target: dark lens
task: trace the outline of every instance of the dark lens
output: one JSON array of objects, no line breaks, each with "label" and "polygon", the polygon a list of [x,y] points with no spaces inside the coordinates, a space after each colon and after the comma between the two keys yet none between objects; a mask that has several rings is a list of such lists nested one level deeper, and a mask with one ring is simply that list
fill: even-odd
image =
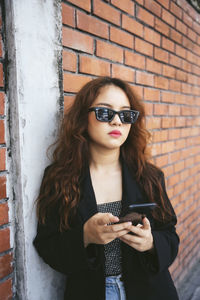
[{"label": "dark lens", "polygon": [[103,122],[108,122],[112,119],[113,115],[113,111],[109,109],[105,108],[99,108],[97,111],[97,116],[98,120],[102,121]]},{"label": "dark lens", "polygon": [[123,122],[125,123],[134,123],[136,121],[137,115],[135,112],[131,111],[125,111],[123,112],[122,113]]}]

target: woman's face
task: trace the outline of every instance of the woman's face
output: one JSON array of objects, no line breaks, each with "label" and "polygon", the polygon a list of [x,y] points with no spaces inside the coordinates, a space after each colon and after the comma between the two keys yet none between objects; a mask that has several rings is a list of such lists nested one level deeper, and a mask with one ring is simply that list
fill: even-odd
[{"label": "woman's face", "polygon": [[[90,139],[91,145],[96,146],[107,149],[115,149],[120,147],[126,140],[128,136],[131,126],[131,124],[126,124],[122,123],[118,115],[116,114],[111,122],[102,122],[97,120],[95,116],[95,111],[90,111],[88,117],[88,132]],[[94,101],[90,107],[101,107],[110,108],[117,111],[125,110],[130,109],[130,103],[128,98],[124,91],[120,88],[114,85],[107,85],[100,90],[100,94],[98,96]]]}]

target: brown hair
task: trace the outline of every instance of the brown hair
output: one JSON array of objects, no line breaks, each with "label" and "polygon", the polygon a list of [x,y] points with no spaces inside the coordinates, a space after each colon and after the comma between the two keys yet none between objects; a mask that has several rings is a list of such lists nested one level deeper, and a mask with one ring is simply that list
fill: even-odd
[{"label": "brown hair", "polygon": [[54,151],[52,164],[47,170],[42,182],[39,195],[36,201],[37,205],[37,215],[40,223],[44,223],[49,213],[57,206],[59,211],[60,221],[60,230],[69,228],[71,219],[76,211],[80,196],[80,183],[81,177],[89,160],[89,153],[87,128],[88,124],[88,109],[99,94],[103,86],[110,85],[114,85],[122,89],[127,96],[130,102],[131,108],[140,112],[138,119],[134,125],[132,125],[127,139],[121,147],[121,155],[124,160],[132,171],[133,175],[142,188],[146,197],[148,194],[148,200],[153,202],[157,199],[160,199],[158,204],[160,208],[154,216],[159,220],[167,220],[171,214],[170,208],[166,206],[164,199],[163,190],[160,179],[161,171],[157,168],[148,162],[147,143],[150,136],[149,132],[145,128],[145,113],[144,108],[141,102],[135,95],[131,87],[125,82],[117,78],[101,77],[91,81],[82,87],[82,88],[77,94],[73,104],[68,110],[64,116],[58,138],[54,145],[56,146]]}]

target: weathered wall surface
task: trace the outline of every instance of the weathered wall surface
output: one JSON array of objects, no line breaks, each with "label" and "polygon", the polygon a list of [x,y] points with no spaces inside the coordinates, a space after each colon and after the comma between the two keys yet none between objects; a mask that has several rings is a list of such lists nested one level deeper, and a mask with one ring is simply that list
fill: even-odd
[{"label": "weathered wall surface", "polygon": [[[17,1],[5,1],[5,40],[7,60],[7,86],[6,93],[9,109],[9,115],[7,133],[8,142],[10,146],[10,154],[7,179],[9,183],[7,194],[12,200],[10,204],[12,230],[14,259],[14,271],[13,296],[19,299],[62,299],[62,277],[45,264],[39,257],[32,244],[36,231],[36,220],[34,202],[36,198],[45,166],[49,163],[46,156],[46,148],[54,141],[61,113],[60,108],[63,97],[60,82],[62,53],[61,40],[61,9],[59,1],[29,1],[25,0]],[[1,251],[7,251],[9,255],[9,228],[7,224],[2,231],[6,237]],[[9,290],[4,296],[0,296],[0,300],[10,299]],[[3,172],[2,181],[6,176],[5,165],[2,165]],[[6,198],[4,187],[1,198]],[[5,149],[4,134],[1,141]],[[2,204],[6,208],[6,199]],[[1,104],[2,113],[3,117],[3,104]],[[1,79],[2,89],[4,89],[3,83]]]},{"label": "weathered wall surface", "polygon": [[1,2],[0,11],[0,299],[11,299],[12,295],[13,275],[13,244],[11,236],[12,232],[11,215],[11,206],[9,211],[10,202],[11,200],[7,193],[8,185],[8,171],[9,165],[7,157],[7,153],[9,153],[9,142],[7,139],[7,133],[9,125],[7,121],[9,109],[5,92],[6,78],[6,71],[5,48],[5,27],[3,14],[4,12],[3,7]]},{"label": "weathered wall surface", "polygon": [[171,268],[172,273],[177,285],[200,256],[200,233],[199,229],[200,219],[200,100],[200,15],[184,0],[127,0],[123,1],[117,0],[87,0],[83,1],[73,0],[62,0],[63,28],[63,57],[65,106],[69,105],[75,94],[84,83],[97,76],[107,76],[119,77],[129,82],[145,104],[147,116],[147,126],[152,134],[152,158],[155,164],[161,167],[165,173],[168,192],[169,196],[178,216],[178,224],[177,229],[181,239],[179,256]]}]

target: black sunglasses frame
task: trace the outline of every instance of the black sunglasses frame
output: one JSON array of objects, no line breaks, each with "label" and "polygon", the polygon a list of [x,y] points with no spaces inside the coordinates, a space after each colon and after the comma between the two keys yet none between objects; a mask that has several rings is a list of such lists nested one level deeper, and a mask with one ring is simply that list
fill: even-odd
[{"label": "black sunglasses frame", "polygon": [[[89,107],[89,112],[94,111],[95,113],[96,119],[101,122],[111,122],[114,118],[116,114],[118,115],[120,119],[123,124],[134,124],[136,122],[139,115],[139,111],[133,110],[126,110],[116,111],[110,108],[104,107],[91,107],[90,109]],[[113,114],[113,115],[110,120],[103,120],[100,118],[99,118],[98,114],[98,110],[102,109],[100,110],[104,109],[103,110],[111,111]],[[132,122],[126,122],[125,123],[123,114],[126,112],[131,112],[135,114],[134,118]]]}]

